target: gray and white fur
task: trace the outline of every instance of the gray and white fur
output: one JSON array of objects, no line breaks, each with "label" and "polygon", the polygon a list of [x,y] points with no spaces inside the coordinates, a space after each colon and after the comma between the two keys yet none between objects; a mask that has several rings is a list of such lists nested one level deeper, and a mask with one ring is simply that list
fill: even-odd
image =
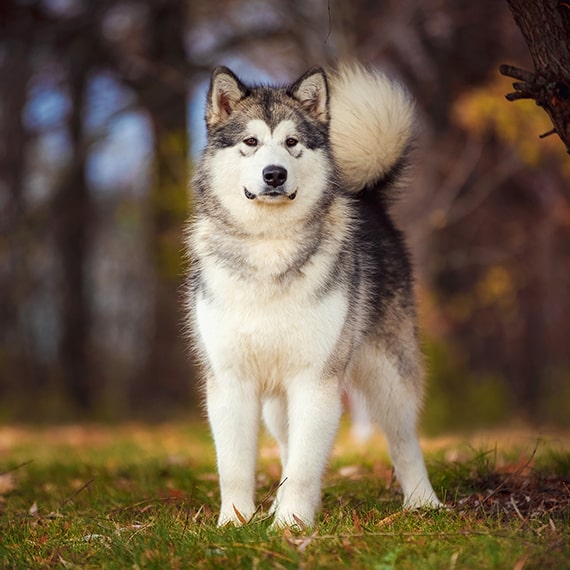
[{"label": "gray and white fur", "polygon": [[206,407],[216,447],[221,493],[220,525],[248,521],[256,512],[254,497],[258,435],[261,416],[277,441],[281,452],[282,482],[271,510],[275,526],[312,525],[320,503],[322,478],[339,424],[342,393],[354,391],[366,399],[369,414],[385,432],[406,508],[441,506],[429,482],[416,432],[416,423],[422,400],[423,373],[409,257],[402,235],[389,216],[388,205],[401,181],[415,125],[414,106],[406,90],[383,75],[355,64],[330,72],[314,67],[288,87],[247,86],[225,67],[216,68],[212,76],[206,111],[208,142],[193,181],[195,211],[187,240],[191,263],[187,305],[193,343],[205,371]]}]

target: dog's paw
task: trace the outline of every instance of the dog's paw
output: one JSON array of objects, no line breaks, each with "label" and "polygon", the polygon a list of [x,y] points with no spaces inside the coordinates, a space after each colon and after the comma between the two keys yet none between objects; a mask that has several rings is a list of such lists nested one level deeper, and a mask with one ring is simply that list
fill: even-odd
[{"label": "dog's paw", "polygon": [[415,493],[409,496],[404,499],[403,508],[406,510],[429,509],[440,509],[446,507],[437,497],[433,492],[429,493],[423,494]]},{"label": "dog's paw", "polygon": [[305,530],[313,526],[314,520],[314,513],[303,509],[297,509],[291,510],[278,507],[276,510],[274,520],[271,526],[272,529],[279,530],[286,528],[290,528],[300,530]]},{"label": "dog's paw", "polygon": [[239,510],[234,504],[229,508],[222,508],[218,520],[217,526],[221,527],[229,525],[238,526],[244,525],[250,522],[255,513],[255,508],[252,506],[243,507]]}]

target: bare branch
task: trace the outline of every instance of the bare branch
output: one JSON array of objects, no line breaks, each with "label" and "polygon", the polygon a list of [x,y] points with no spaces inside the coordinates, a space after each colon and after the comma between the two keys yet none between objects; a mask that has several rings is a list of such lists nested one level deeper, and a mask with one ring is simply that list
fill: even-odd
[{"label": "bare branch", "polygon": [[529,71],[518,68],[514,66],[504,64],[499,67],[501,75],[510,77],[521,80],[528,83],[532,83],[535,77],[534,73]]}]

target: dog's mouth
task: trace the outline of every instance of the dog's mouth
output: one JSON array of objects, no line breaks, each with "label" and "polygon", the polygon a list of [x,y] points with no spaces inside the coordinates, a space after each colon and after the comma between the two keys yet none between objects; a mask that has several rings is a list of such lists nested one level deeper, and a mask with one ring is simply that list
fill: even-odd
[{"label": "dog's mouth", "polygon": [[284,190],[276,189],[264,190],[258,195],[251,193],[248,189],[244,187],[244,193],[245,197],[249,200],[254,200],[258,199],[263,201],[274,202],[283,200],[287,199],[291,201],[295,199],[297,194],[297,190],[288,195]]}]

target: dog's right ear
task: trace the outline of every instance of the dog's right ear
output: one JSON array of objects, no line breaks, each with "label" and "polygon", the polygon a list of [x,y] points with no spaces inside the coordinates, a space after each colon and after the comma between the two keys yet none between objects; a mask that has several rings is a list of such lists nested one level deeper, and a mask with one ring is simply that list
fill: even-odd
[{"label": "dog's right ear", "polygon": [[229,68],[223,66],[219,66],[213,71],[207,99],[206,118],[207,128],[211,128],[231,115],[237,103],[246,96],[249,92],[247,88]]}]

